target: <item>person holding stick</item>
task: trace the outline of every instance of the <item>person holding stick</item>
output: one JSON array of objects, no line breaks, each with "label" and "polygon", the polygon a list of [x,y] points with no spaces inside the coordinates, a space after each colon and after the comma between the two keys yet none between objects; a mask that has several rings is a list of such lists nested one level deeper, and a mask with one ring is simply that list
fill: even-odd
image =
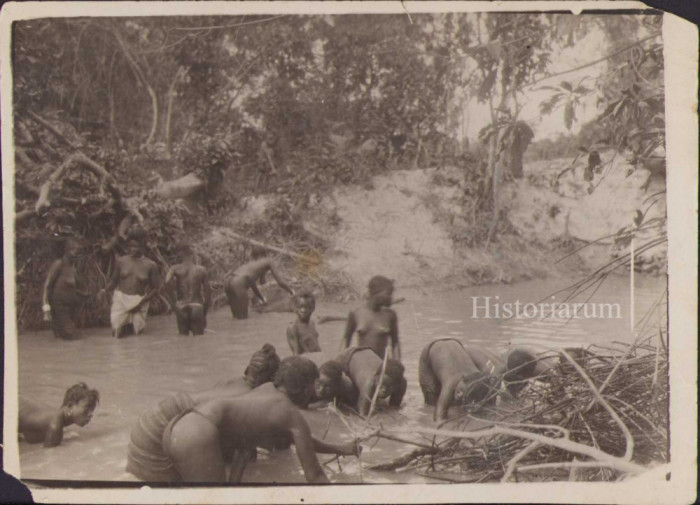
[{"label": "person holding stick", "polygon": [[263,284],[267,273],[270,272],[279,286],[293,296],[295,292],[281,279],[276,270],[273,260],[267,257],[267,250],[256,245],[251,252],[251,261],[236,269],[230,279],[226,280],[225,291],[233,318],[238,319],[244,319],[248,317],[250,300],[248,294],[248,288],[252,290],[254,294],[263,304],[266,300],[259,290],[257,284]]},{"label": "person holding stick", "polygon": [[389,405],[393,407],[400,407],[407,388],[407,382],[404,376],[404,367],[400,362],[385,355],[384,360],[380,359],[374,350],[366,347],[351,347],[340,354],[335,359],[341,366],[343,371],[350,379],[357,390],[357,409],[362,416],[367,416],[374,401],[388,398]]},{"label": "person holding stick", "polygon": [[103,299],[107,292],[114,291],[110,313],[110,321],[114,338],[119,338],[128,335],[141,333],[145,327],[149,304],[150,300],[158,293],[160,285],[160,277],[156,263],[144,256],[146,237],[146,232],[140,228],[134,228],[127,234],[127,246],[128,254],[117,258],[116,265],[110,281],[98,294],[98,299]]},{"label": "person holding stick", "polygon": [[401,352],[398,334],[398,319],[395,311],[390,308],[394,289],[393,281],[383,276],[373,276],[368,283],[368,298],[366,304],[350,312],[343,337],[341,341],[341,351],[350,347],[352,337],[357,331],[358,339],[358,347],[364,347],[372,349],[381,360],[384,356],[389,342],[391,340],[391,358],[401,361]]}]

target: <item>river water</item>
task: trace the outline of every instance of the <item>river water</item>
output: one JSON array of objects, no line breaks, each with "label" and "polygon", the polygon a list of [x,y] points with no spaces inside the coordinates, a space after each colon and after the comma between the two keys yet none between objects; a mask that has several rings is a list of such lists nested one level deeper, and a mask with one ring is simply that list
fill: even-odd
[{"label": "river water", "polygon": [[[19,336],[19,394],[58,407],[67,387],[82,380],[100,392],[101,401],[90,424],[83,428],[72,426],[65,429],[63,445],[51,449],[19,442],[22,479],[98,481],[127,481],[136,479],[125,472],[126,452],[131,427],[140,414],[167,395],[178,391],[193,392],[206,389],[223,379],[241,376],[251,354],[266,342],[273,344],[282,358],[290,354],[285,337],[286,326],[295,319],[292,313],[252,314],[250,320],[233,321],[227,307],[209,314],[207,333],[199,338],[178,336],[173,315],[150,318],[144,335],[117,340],[111,337],[108,328],[84,329],[81,341],[58,341],[47,331],[24,333]],[[614,341],[631,342],[629,281],[624,275],[606,280],[591,302],[619,304],[620,318],[563,319],[558,317],[509,319],[485,318],[485,297],[490,297],[491,311],[494,303],[535,303],[545,301],[563,302],[562,294],[551,300],[550,295],[572,283],[573,279],[553,279],[522,282],[512,285],[483,286],[436,294],[414,289],[397,289],[394,296],[407,298],[394,307],[398,314],[400,339],[409,388],[400,411],[382,410],[372,420],[386,427],[412,425],[432,426],[431,410],[424,405],[418,382],[418,356],[425,345],[436,338],[451,337],[501,350],[512,344],[554,348],[588,344],[611,346]],[[346,457],[334,462],[329,454],[318,456],[332,482],[363,483],[432,482],[427,478],[408,473],[370,472],[366,466],[389,461],[415,448],[384,439],[366,441],[361,459]],[[243,482],[304,483],[304,476],[292,450],[269,453],[259,449],[258,461],[247,466]],[[329,409],[304,412],[314,435],[336,443],[351,440],[359,424],[345,421]],[[640,320],[665,291],[665,280],[657,277],[638,277],[635,288],[635,320]],[[345,323],[333,322],[317,325],[323,350],[333,354],[338,348]],[[345,315],[355,304],[318,304],[315,316]],[[474,297],[478,297],[475,318]]]}]

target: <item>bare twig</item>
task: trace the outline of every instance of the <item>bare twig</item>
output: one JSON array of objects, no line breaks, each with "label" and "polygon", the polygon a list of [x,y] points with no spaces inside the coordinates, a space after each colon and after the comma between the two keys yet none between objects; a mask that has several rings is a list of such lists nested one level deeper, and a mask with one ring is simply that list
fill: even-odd
[{"label": "bare twig", "polygon": [[511,476],[514,471],[517,464],[520,461],[531,452],[538,448],[541,444],[538,442],[533,442],[527,446],[514,457],[509,461],[504,474],[501,480],[502,483],[508,482]]},{"label": "bare twig", "polygon": [[375,407],[379,392],[381,388],[384,377],[386,367],[388,358],[388,352],[385,352],[381,370],[378,383],[377,383],[371,402],[369,410],[367,416],[366,420],[369,422]]}]

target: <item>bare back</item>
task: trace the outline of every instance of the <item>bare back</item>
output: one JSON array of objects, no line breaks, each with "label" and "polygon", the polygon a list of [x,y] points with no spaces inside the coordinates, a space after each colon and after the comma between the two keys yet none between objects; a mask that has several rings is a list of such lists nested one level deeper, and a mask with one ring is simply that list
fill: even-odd
[{"label": "bare back", "polygon": [[259,281],[272,267],[272,261],[268,258],[261,258],[244,264],[234,271],[234,277],[246,277],[249,283],[254,283]]},{"label": "bare back", "polygon": [[207,281],[207,273],[205,268],[201,266],[192,264],[180,264],[172,266],[171,276],[175,281],[176,296],[178,301],[182,303],[204,303],[204,298],[203,294],[205,285]]}]

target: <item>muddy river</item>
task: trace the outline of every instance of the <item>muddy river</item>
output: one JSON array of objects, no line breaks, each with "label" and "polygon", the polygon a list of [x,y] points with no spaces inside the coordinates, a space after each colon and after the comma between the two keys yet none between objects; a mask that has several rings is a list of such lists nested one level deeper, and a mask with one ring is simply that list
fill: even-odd
[{"label": "muddy river", "polygon": [[[220,380],[240,376],[252,353],[266,342],[273,344],[282,358],[290,354],[284,331],[295,315],[288,313],[253,314],[249,320],[234,321],[226,307],[209,314],[207,333],[199,338],[178,336],[173,316],[151,317],[143,335],[119,340],[112,338],[108,328],[85,329],[81,341],[59,341],[48,331],[22,333],[19,338],[19,394],[57,407],[67,387],[81,380],[100,391],[101,401],[90,424],[83,428],[67,427],[62,445],[50,449],[19,442],[22,478],[34,479],[96,481],[135,481],[125,470],[129,430],[139,415],[170,393],[204,390]],[[632,341],[629,325],[629,280],[623,276],[607,280],[592,300],[596,303],[620,304],[620,318],[563,319],[558,317],[501,319],[484,317],[485,298],[478,298],[476,314],[472,297],[491,297],[488,303],[536,303],[569,284],[572,280],[554,279],[523,282],[514,285],[477,287],[433,295],[414,289],[397,289],[394,296],[407,298],[395,306],[409,388],[400,411],[381,411],[372,421],[385,427],[415,425],[432,426],[430,409],[424,406],[417,375],[419,354],[426,343],[440,337],[452,337],[501,349],[511,345],[558,347],[587,344],[610,345],[615,341]],[[366,466],[389,461],[415,448],[384,439],[376,441],[365,442],[361,459],[345,457],[336,462],[330,455],[318,455],[332,482],[363,483],[430,482],[427,478],[408,473],[371,472]],[[271,453],[260,450],[257,462],[249,464],[244,476],[244,483],[302,483],[306,481],[292,449]],[[330,409],[304,412],[314,435],[336,443],[353,439],[353,424],[347,425]],[[666,289],[662,278],[638,277],[635,292],[635,313],[639,321]],[[338,348],[345,323],[333,322],[318,325],[322,349],[332,352]],[[345,315],[354,305],[319,303],[314,316]],[[562,302],[561,294],[553,301]]]}]

